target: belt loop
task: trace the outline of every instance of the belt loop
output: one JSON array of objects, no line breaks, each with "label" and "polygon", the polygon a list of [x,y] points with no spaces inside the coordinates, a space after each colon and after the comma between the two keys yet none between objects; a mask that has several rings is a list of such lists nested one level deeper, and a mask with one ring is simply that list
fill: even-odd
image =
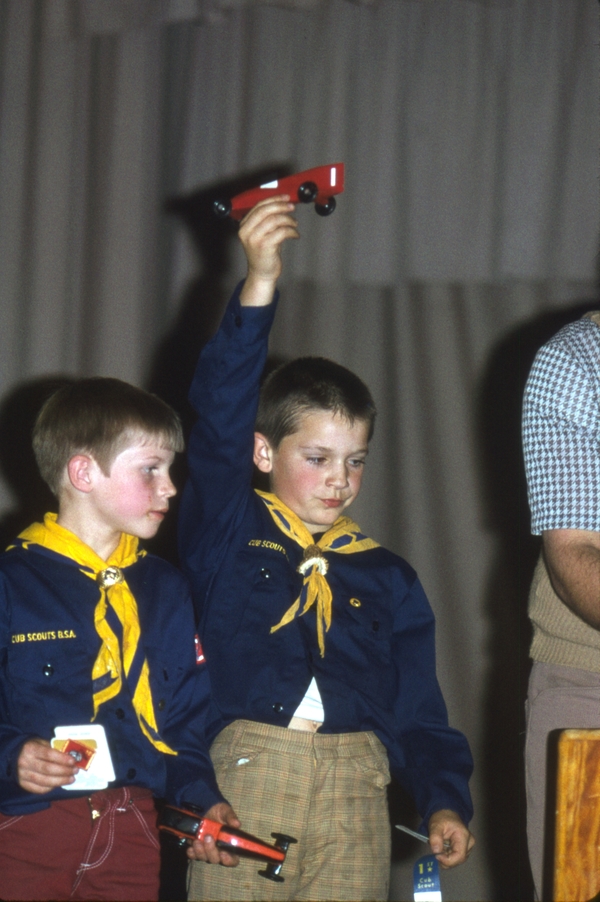
[{"label": "belt loop", "polygon": [[122,800],[115,800],[115,811],[120,812],[126,812],[128,806],[132,805],[131,795],[128,787],[122,787]]}]

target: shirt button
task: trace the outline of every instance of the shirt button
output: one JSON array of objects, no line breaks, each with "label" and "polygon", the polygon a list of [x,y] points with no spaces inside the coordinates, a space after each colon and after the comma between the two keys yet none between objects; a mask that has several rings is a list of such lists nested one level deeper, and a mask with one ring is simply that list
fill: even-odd
[{"label": "shirt button", "polygon": [[132,780],[135,778],[136,774],[136,769],[134,768],[130,768],[127,772],[127,778],[128,780]]},{"label": "shirt button", "polygon": [[116,717],[120,720],[123,720],[125,716],[125,711],[121,708],[117,708],[115,712]]},{"label": "shirt button", "polygon": [[165,701],[164,699],[160,699],[157,704],[158,710],[163,711],[165,707]]},{"label": "shirt button", "polygon": [[357,608],[361,607],[361,603],[362,604],[360,600],[356,598],[351,598],[350,601],[351,606]]},{"label": "shirt button", "polygon": [[280,703],[274,703],[272,707],[275,712],[280,714],[283,710],[283,705]]},{"label": "shirt button", "polygon": [[262,568],[260,571],[260,574],[262,578],[267,580],[271,578],[271,573],[270,569],[266,568]]},{"label": "shirt button", "polygon": [[43,671],[44,675],[48,677],[53,675],[54,671],[54,666],[49,663],[48,663],[43,667]]}]

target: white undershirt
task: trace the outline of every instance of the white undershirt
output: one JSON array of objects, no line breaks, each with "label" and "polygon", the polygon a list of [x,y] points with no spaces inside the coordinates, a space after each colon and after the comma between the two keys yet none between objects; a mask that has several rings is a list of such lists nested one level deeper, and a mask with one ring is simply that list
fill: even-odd
[{"label": "white undershirt", "polygon": [[313,677],[304,697],[293,716],[302,718],[320,723],[324,723],[324,709],[319,690],[314,677]]}]

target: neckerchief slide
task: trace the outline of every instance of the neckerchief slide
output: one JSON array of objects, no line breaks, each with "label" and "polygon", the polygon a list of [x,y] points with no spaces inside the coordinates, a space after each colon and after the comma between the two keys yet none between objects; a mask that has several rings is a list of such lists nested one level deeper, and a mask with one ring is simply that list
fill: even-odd
[{"label": "neckerchief slide", "polygon": [[332,593],[326,577],[329,564],[323,552],[333,552],[341,554],[352,554],[379,547],[378,543],[362,534],[358,525],[346,516],[339,517],[330,529],[323,534],[316,543],[311,533],[294,512],[285,505],[276,495],[256,490],[266,505],[274,521],[280,530],[304,549],[303,560],[296,570],[304,576],[304,583],[299,596],[284,614],[279,623],[271,628],[271,634],[291,622],[298,613],[301,617],[316,603],[317,629],[318,640],[321,657],[325,655],[325,633],[330,628],[332,616]]}]

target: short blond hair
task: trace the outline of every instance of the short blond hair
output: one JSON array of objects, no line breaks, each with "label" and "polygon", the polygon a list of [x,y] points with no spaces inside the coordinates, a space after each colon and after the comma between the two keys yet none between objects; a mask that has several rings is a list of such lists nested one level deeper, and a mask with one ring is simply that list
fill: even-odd
[{"label": "short blond hair", "polygon": [[179,452],[184,448],[182,428],[178,415],[172,408],[157,396],[118,379],[96,377],[72,381],[58,389],[44,404],[37,418],[33,432],[33,450],[42,477],[57,497],[60,491],[66,467],[70,459],[77,454],[88,454],[94,458],[104,473],[108,476],[114,459],[140,434],[158,438],[170,451]]}]

